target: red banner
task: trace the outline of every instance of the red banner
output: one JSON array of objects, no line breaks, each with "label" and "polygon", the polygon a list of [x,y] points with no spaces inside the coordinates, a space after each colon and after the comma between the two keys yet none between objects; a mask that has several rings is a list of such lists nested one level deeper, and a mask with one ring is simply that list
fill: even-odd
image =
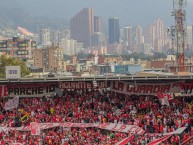
[{"label": "red banner", "polygon": [[0,85],[0,97],[4,96],[8,96],[7,86],[5,85]]}]

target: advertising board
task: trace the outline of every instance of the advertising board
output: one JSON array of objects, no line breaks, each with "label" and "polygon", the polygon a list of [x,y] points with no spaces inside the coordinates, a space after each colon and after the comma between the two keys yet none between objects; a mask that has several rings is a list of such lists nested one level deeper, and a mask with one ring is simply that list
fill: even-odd
[{"label": "advertising board", "polygon": [[21,75],[20,66],[6,66],[6,78],[9,79],[17,79],[21,78]]}]

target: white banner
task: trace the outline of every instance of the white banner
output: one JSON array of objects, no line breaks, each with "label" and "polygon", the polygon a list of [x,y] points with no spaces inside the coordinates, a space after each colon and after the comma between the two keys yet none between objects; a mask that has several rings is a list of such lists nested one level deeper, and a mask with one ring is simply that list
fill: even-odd
[{"label": "white banner", "polygon": [[39,123],[35,122],[31,122],[30,125],[31,131],[31,135],[40,135],[40,131],[41,133],[40,128],[40,127]]},{"label": "white banner", "polygon": [[171,93],[163,94],[158,93],[157,96],[159,100],[162,105],[166,105],[169,106],[169,101],[173,99],[174,97],[175,96]]},{"label": "white banner", "polygon": [[163,135],[164,136],[177,134],[176,135],[182,134],[187,127],[181,127],[176,130],[172,132],[162,134],[160,133],[148,133],[149,136],[162,136]]},{"label": "white banner", "polygon": [[178,128],[178,129],[174,131],[169,133],[165,133],[164,135],[168,135],[177,134],[182,134],[180,133],[184,132],[184,130],[188,127],[182,127]]},{"label": "white banner", "polygon": [[9,110],[15,108],[17,108],[19,104],[19,96],[14,97],[16,98],[11,99],[7,102],[5,104],[4,108],[5,110]]},{"label": "white banner", "polygon": [[146,94],[151,95],[158,95],[156,94],[161,93],[165,94],[169,92],[176,93],[180,92],[180,86],[179,88],[180,82],[170,83],[138,83],[133,83],[121,81],[111,81],[110,87],[112,92],[113,91],[119,93],[129,94],[144,95]]}]

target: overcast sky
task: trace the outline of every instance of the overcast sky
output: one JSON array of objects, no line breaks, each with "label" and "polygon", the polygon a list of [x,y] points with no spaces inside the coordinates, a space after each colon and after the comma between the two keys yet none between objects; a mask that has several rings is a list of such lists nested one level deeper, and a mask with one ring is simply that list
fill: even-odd
[{"label": "overcast sky", "polygon": [[[19,5],[27,11],[34,16],[46,16],[54,18],[64,18],[68,20],[77,13],[83,8],[90,7],[94,8],[94,14],[103,17],[103,21],[106,23],[109,17],[116,16],[120,18],[120,23],[122,26],[129,25],[134,25],[138,24],[144,26],[146,26],[153,22],[158,17],[162,19],[169,25],[173,23],[174,19],[171,15],[172,8],[172,0],[10,0],[13,1],[18,1],[17,5]],[[193,0],[187,0],[187,24],[193,24]],[[8,1],[6,0],[0,0],[1,1]]]}]

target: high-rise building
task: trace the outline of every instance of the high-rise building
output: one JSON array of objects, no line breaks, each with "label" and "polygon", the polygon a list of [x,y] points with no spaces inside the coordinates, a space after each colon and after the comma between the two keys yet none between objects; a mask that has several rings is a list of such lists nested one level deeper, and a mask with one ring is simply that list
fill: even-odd
[{"label": "high-rise building", "polygon": [[21,38],[17,37],[13,37],[12,39],[1,40],[0,43],[0,50],[1,50],[0,52],[5,55],[17,58],[22,58],[20,59],[26,60],[32,58],[32,51],[35,47],[36,49],[36,42],[29,39]]},{"label": "high-rise building", "polygon": [[47,70],[54,71],[61,70],[65,70],[65,68],[64,63],[65,65],[63,58],[63,49],[61,48],[57,48],[54,46],[50,46],[46,48],[37,49],[33,49],[33,53],[32,54],[34,61],[34,66],[40,68],[45,68]]},{"label": "high-rise building", "polygon": [[61,32],[53,30],[52,29],[50,36],[50,42],[54,44],[55,46],[59,46],[59,43],[61,39],[60,36],[61,36]]},{"label": "high-rise building", "polygon": [[85,8],[82,10],[72,18],[71,17],[70,24],[70,29],[71,39],[77,40],[78,43],[83,43],[84,45],[82,46],[87,47],[91,46],[91,36],[94,32],[94,22],[93,9],[91,8]]},{"label": "high-rise building", "polygon": [[92,46],[106,46],[107,45],[106,36],[103,34],[99,32],[97,32],[93,34],[91,38]]},{"label": "high-rise building", "polygon": [[193,43],[193,24],[192,26],[192,45]]},{"label": "high-rise building", "polygon": [[98,16],[94,16],[94,32],[101,32],[102,34],[102,17]]},{"label": "high-rise building", "polygon": [[131,48],[130,48],[132,52],[141,52],[142,43],[144,43],[143,37],[142,34],[142,27],[138,25],[137,26],[133,26],[132,29],[132,44],[131,42],[132,46]]},{"label": "high-rise building", "polygon": [[144,43],[142,32],[142,27],[138,25],[137,26],[133,26],[123,27],[122,30],[122,34],[121,38],[123,42],[122,42],[125,48],[126,47],[127,47],[129,51],[135,52],[139,52],[141,47],[141,44]]},{"label": "high-rise building", "polygon": [[170,41],[169,35],[168,35],[166,26],[165,25],[163,21],[164,20],[158,19],[146,30],[146,31],[144,39],[145,39],[145,43],[150,44],[151,44],[154,49],[154,51],[159,52],[164,52],[164,53],[168,51],[166,50],[164,50],[164,48]]},{"label": "high-rise building", "polygon": [[119,43],[120,35],[119,22],[119,18],[115,17],[111,18],[109,18],[109,44],[118,43]]},{"label": "high-rise building", "polygon": [[123,27],[122,30],[122,40],[125,47],[129,47],[130,48],[132,44],[132,27]]},{"label": "high-rise building", "polygon": [[193,32],[192,26],[187,26],[187,42],[189,46],[191,46],[193,41],[191,40],[193,40],[193,36],[192,32]]},{"label": "high-rise building", "polygon": [[63,53],[66,55],[70,55],[71,56],[76,54],[76,43],[77,45],[76,40],[70,39],[62,39],[61,42],[61,48],[63,48]]},{"label": "high-rise building", "polygon": [[40,42],[41,44],[47,46],[45,45],[50,45],[51,43],[51,33],[50,29],[41,29],[40,32]]}]

